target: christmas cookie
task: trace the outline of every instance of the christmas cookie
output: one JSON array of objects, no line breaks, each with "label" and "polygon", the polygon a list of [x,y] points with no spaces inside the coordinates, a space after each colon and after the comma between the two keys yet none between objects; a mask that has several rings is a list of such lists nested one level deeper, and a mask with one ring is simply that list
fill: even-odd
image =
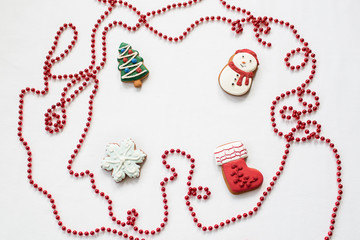
[{"label": "christmas cookie", "polygon": [[112,176],[115,181],[118,182],[122,181],[126,176],[133,178],[139,177],[140,173],[140,167],[138,164],[142,163],[146,159],[146,154],[141,150],[137,150],[134,141],[130,139],[125,139],[120,144],[114,143],[108,144],[106,147],[106,157],[102,160],[101,167],[106,170],[112,171]]},{"label": "christmas cookie", "polygon": [[234,55],[232,55],[228,63],[222,70],[218,78],[219,83],[222,89],[227,93],[232,95],[239,96],[246,94],[250,90],[251,86],[254,76],[259,64],[256,53],[248,49],[243,49],[241,50],[237,50]]},{"label": "christmas cookie", "polygon": [[217,147],[214,153],[216,164],[222,166],[222,170],[223,176],[227,186],[231,193],[238,194],[256,189],[262,184],[263,180],[263,176],[258,170],[248,167],[245,161],[247,157],[247,152],[244,146],[241,142],[237,141]]},{"label": "christmas cookie", "polygon": [[149,70],[147,69],[143,63],[143,58],[139,56],[139,52],[135,50],[133,50],[131,46],[129,44],[125,43],[121,43],[118,50],[119,51],[118,64],[119,62],[118,68],[121,74],[121,81],[126,82],[133,82],[134,86],[137,87],[141,87],[142,83],[142,80],[146,78],[149,74]]}]

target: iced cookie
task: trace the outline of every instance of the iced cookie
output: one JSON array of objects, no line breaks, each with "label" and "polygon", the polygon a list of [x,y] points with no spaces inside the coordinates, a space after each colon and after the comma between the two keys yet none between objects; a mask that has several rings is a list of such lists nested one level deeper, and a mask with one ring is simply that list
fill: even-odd
[{"label": "iced cookie", "polygon": [[106,157],[102,160],[101,167],[106,170],[112,171],[112,176],[115,181],[118,182],[122,181],[126,176],[133,178],[139,177],[140,173],[140,165],[137,165],[144,161],[147,155],[141,150],[137,150],[134,141],[131,139],[125,139],[120,144],[114,143],[108,144],[106,147]]},{"label": "iced cookie", "polygon": [[227,186],[231,193],[238,194],[256,189],[262,184],[263,180],[263,175],[257,169],[249,168],[244,160],[247,158],[247,152],[244,146],[241,142],[237,141],[226,144],[217,147],[214,153],[217,166],[221,164],[223,176]]},{"label": "iced cookie", "polygon": [[118,51],[119,51],[118,63],[119,63],[118,68],[121,74],[121,81],[126,82],[133,82],[134,86],[137,87],[141,87],[142,85],[142,80],[146,78],[149,74],[149,70],[147,69],[143,63],[143,58],[139,56],[139,52],[135,50],[133,50],[131,46],[129,44],[125,43],[121,43],[121,44]]},{"label": "iced cookie", "polygon": [[233,56],[232,55],[228,63],[222,70],[218,78],[219,83],[222,89],[227,93],[232,95],[239,96],[246,94],[250,90],[254,76],[258,67],[259,63],[256,53],[248,49],[243,49],[241,50],[237,50]]}]

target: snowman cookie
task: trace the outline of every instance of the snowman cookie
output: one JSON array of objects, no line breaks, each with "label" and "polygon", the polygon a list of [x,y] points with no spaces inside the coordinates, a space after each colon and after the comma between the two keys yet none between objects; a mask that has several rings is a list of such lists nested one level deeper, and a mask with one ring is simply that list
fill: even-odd
[{"label": "snowman cookie", "polygon": [[259,64],[256,53],[248,49],[242,49],[236,51],[234,55],[230,57],[228,64],[224,67],[220,73],[218,80],[221,87],[225,92],[231,95],[238,96],[244,95],[250,90],[253,79],[254,76]]}]

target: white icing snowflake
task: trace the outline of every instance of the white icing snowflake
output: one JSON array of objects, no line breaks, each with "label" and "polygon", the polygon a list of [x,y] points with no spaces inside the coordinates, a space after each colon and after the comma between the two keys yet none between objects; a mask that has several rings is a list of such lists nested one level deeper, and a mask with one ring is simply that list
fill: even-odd
[{"label": "white icing snowflake", "polygon": [[140,173],[140,167],[138,164],[143,162],[146,158],[146,154],[140,150],[136,150],[134,141],[131,139],[127,139],[120,142],[120,144],[114,143],[108,144],[106,147],[106,157],[102,160],[101,167],[106,170],[112,171],[112,176],[115,181],[118,182],[122,181],[127,175],[131,178],[139,177]]}]

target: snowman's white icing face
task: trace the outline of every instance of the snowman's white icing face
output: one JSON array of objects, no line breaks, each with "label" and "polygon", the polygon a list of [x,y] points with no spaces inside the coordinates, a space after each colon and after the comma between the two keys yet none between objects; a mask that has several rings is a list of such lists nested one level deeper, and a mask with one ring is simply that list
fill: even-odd
[{"label": "snowman's white icing face", "polygon": [[257,67],[257,61],[254,56],[248,53],[239,53],[233,56],[233,62],[236,66],[237,67],[243,71],[248,72],[253,72]]}]

